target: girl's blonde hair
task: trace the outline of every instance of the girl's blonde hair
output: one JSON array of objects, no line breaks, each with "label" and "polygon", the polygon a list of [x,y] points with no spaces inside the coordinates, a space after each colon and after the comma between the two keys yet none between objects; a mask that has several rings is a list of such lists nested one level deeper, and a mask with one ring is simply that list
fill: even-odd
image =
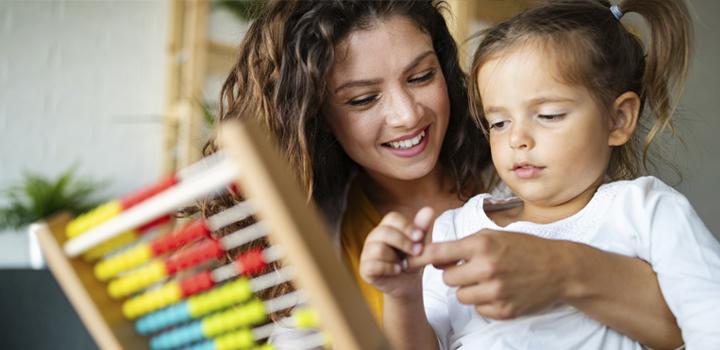
[{"label": "girl's blonde hair", "polygon": [[[607,175],[613,180],[635,178],[648,170],[648,148],[657,135],[668,128],[672,129],[672,119],[686,79],[691,53],[692,29],[689,11],[683,0],[625,0],[616,5],[619,12],[611,10],[611,4],[605,0],[555,0],[526,11],[481,33],[482,40],[474,55],[471,71],[471,86],[469,94],[471,111],[477,123],[487,132],[487,126],[482,115],[483,108],[476,79],[480,70],[485,63],[518,44],[539,43],[556,63],[557,71],[564,82],[585,86],[602,107],[608,110],[614,100],[623,93],[630,91],[637,93],[641,100],[639,130],[626,144],[613,149]],[[649,39],[646,50],[640,38],[624,27],[619,18],[621,13],[638,13],[649,25]]]}]

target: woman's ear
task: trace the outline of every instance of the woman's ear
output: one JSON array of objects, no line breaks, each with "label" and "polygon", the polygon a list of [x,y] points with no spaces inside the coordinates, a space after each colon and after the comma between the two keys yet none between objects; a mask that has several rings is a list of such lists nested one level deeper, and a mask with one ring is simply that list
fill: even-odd
[{"label": "woman's ear", "polygon": [[610,132],[608,142],[608,146],[619,146],[625,144],[632,136],[637,126],[637,122],[639,117],[640,103],[640,97],[634,92],[629,91],[620,95],[613,103],[611,111],[610,126]]}]

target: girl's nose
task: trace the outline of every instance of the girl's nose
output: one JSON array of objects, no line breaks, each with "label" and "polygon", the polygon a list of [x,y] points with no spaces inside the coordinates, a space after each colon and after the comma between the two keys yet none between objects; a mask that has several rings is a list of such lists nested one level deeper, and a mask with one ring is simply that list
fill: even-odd
[{"label": "girl's nose", "polygon": [[530,149],[534,146],[534,142],[531,130],[522,122],[514,122],[511,127],[509,140],[509,144],[512,149]]}]

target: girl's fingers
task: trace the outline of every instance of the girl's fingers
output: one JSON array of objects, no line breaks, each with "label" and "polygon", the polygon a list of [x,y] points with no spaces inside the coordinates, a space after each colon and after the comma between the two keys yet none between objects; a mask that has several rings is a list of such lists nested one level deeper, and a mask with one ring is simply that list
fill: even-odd
[{"label": "girl's fingers", "polygon": [[416,241],[419,241],[423,239],[426,233],[430,231],[433,222],[435,217],[433,209],[429,207],[424,207],[417,212],[414,221],[414,226],[413,231],[411,234],[411,238]]},{"label": "girl's fingers", "polygon": [[[392,227],[380,226],[369,235],[366,240],[364,249],[370,249],[369,245],[381,244],[396,249],[401,252],[408,255],[416,255],[420,253],[422,249],[422,244],[414,242],[402,232]],[[381,260],[388,260],[389,258],[386,253],[378,250],[380,248],[371,248],[374,249],[368,252],[369,256],[376,258],[384,258]]]},{"label": "girl's fingers", "polygon": [[381,242],[366,242],[366,243],[361,254],[360,260],[361,262],[368,261],[381,261],[386,262],[397,263],[401,261],[405,254],[390,246],[385,243]]},{"label": "girl's fingers", "polygon": [[[378,227],[386,226],[394,228],[412,240],[415,241],[421,242],[424,235],[425,227],[417,227],[403,215],[395,212],[389,212],[383,219]],[[415,217],[419,215],[420,223],[423,225],[430,225],[425,222],[429,219],[424,218],[428,215],[427,210],[430,210],[430,214],[432,215],[432,209],[428,208],[422,208]]]},{"label": "girl's fingers", "polygon": [[402,268],[400,264],[380,261],[374,260],[369,261],[364,261],[360,266],[359,272],[363,279],[369,284],[373,284],[380,278],[388,276],[392,276],[397,275],[402,272]]},{"label": "girl's fingers", "polygon": [[422,255],[411,258],[408,262],[410,268],[422,267],[430,263],[438,268],[455,265],[464,259],[465,250],[462,245],[462,240],[459,241],[451,241],[427,244],[423,249]]}]

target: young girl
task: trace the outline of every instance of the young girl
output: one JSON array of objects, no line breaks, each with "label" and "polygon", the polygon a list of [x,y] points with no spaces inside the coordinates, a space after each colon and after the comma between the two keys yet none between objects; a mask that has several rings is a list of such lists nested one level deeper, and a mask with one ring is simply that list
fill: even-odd
[{"label": "young girl", "polygon": [[[720,349],[720,246],[683,196],[654,177],[637,177],[646,159],[647,148],[658,133],[668,126],[687,70],[690,48],[690,22],[687,7],[678,0],[626,0],[616,7],[603,0],[558,1],[524,13],[487,31],[473,59],[471,92],[480,124],[488,135],[493,161],[500,177],[520,199],[519,204],[503,210],[488,212],[483,207],[496,202],[487,193],[472,198],[461,208],[444,213],[435,221],[431,243],[420,253],[414,231],[427,228],[430,213],[419,211],[414,223],[401,231],[406,235],[363,252],[361,273],[366,280],[385,292],[386,313],[393,309],[396,321],[384,323],[399,348],[411,348],[476,349],[642,349],[640,343],[602,324],[602,318],[594,319],[564,300],[539,310],[516,309],[512,304],[496,305],[486,302],[494,296],[522,293],[529,285],[510,285],[497,282],[507,271],[495,264],[496,256],[522,256],[510,245],[499,245],[478,230],[521,231],[538,237],[579,242],[622,255],[638,257],[649,262],[657,274],[660,287],[679,324],[688,349]],[[644,52],[640,40],[623,26],[619,19],[627,12],[636,12],[650,24],[651,41]],[[638,122],[653,121],[641,154],[638,150]],[[507,321],[482,317],[489,308],[502,310],[494,318],[504,319],[534,311],[531,315]],[[412,281],[423,273],[418,267],[428,263],[435,265],[424,270],[422,294]],[[395,248],[414,256],[404,262]],[[563,263],[559,261],[545,261],[548,266]]]}]

